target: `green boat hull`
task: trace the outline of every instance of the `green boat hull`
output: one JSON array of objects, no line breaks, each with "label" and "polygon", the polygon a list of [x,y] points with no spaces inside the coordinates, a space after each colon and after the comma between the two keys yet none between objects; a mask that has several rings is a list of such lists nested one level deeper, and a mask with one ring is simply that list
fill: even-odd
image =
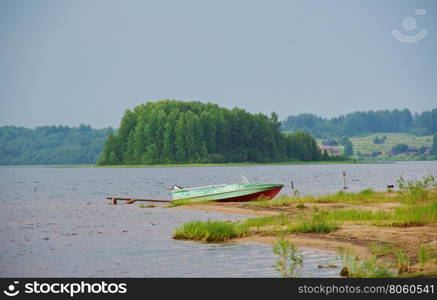
[{"label": "green boat hull", "polygon": [[227,185],[222,185],[202,187],[196,188],[172,190],[172,196],[174,201],[184,200],[191,202],[216,201],[227,202],[236,201],[247,201],[254,200],[260,197],[264,197],[270,199],[274,197],[279,192],[283,186],[282,184],[231,184]]}]

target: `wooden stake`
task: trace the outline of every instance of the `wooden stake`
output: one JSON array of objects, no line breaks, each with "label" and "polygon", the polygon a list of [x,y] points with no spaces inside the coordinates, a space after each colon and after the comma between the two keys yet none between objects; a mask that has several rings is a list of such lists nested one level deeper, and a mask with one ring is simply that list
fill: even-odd
[{"label": "wooden stake", "polygon": [[343,171],[343,177],[344,185],[343,189],[347,189],[346,184],[346,172]]}]

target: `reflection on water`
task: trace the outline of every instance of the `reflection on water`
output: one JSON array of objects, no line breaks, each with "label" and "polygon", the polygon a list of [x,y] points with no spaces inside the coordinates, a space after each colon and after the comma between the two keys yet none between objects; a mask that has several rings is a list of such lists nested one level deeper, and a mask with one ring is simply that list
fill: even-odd
[{"label": "reflection on water", "polygon": [[[105,200],[106,196],[129,196],[133,197],[170,198],[166,188],[176,183],[186,186],[239,182],[241,174],[254,182],[284,183],[286,187],[281,193],[291,193],[289,181],[294,180],[295,188],[304,193],[318,194],[339,191],[343,186],[341,171],[347,172],[347,184],[350,190],[361,190],[370,187],[381,191],[389,184],[394,184],[401,174],[407,179],[420,178],[428,173],[437,176],[437,162],[410,162],[390,164],[317,165],[229,167],[137,168],[60,168],[38,167],[0,167],[0,277],[25,276],[31,277],[58,276],[85,277],[89,276],[126,277],[269,277],[278,276],[273,267],[275,258],[269,245],[255,244],[211,244],[177,241],[170,238],[175,228],[189,220],[232,219],[243,217],[229,214],[155,208],[151,209],[139,208],[137,204],[112,206]],[[303,276],[309,277],[338,276],[339,269],[319,269],[318,265],[335,263],[336,256],[333,252],[302,248],[304,259]]]}]

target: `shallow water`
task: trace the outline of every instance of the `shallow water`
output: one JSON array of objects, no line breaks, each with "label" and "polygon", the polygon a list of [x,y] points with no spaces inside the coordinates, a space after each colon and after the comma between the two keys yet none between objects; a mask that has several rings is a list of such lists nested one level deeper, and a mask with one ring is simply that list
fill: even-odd
[{"label": "shallow water", "polygon": [[[276,259],[269,245],[251,243],[210,244],[172,240],[171,236],[175,228],[189,220],[232,219],[244,217],[229,214],[157,208],[139,208],[137,204],[111,206],[105,196],[121,196],[168,199],[170,194],[166,188],[176,183],[185,186],[197,186],[213,184],[239,182],[241,174],[253,182],[282,183],[286,185],[281,193],[291,193],[290,180],[294,181],[294,188],[305,194],[319,194],[335,192],[343,188],[342,170],[347,173],[347,186],[354,191],[370,188],[383,191],[388,184],[396,184],[396,180],[401,174],[407,179],[418,179],[429,173],[437,177],[437,162],[404,162],[388,164],[315,165],[220,167],[136,168],[64,168],[42,167],[0,167],[0,277],[57,277],[273,277],[279,276],[272,267]],[[301,248],[304,258],[303,277],[338,277],[339,269],[318,269],[318,265],[337,263],[335,252]]]}]

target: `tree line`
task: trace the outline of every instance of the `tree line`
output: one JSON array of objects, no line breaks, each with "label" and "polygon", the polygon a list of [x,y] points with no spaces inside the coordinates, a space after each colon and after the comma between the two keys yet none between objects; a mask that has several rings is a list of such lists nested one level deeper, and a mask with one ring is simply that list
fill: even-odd
[{"label": "tree line", "polygon": [[346,136],[353,136],[380,132],[401,133],[409,133],[417,135],[429,135],[437,133],[437,108],[432,110],[413,114],[407,109],[400,110],[396,109],[392,110],[386,110],[354,112],[329,119],[312,114],[301,114],[294,116],[289,116],[286,120],[282,122],[282,130],[289,131],[303,130],[319,138],[324,138]]},{"label": "tree line", "polygon": [[124,164],[157,164],[190,163],[265,162],[273,162],[297,160],[310,161],[326,160],[330,159],[329,155],[323,155],[319,149],[314,138],[310,135],[302,131],[283,134],[277,114],[273,113],[269,117],[263,114],[251,114],[242,109],[236,108],[230,110],[211,103],[187,102],[172,100],[162,101],[145,103],[125,112],[117,132],[109,134],[97,163],[101,165]]},{"label": "tree line", "polygon": [[101,129],[94,129],[87,125],[80,125],[79,127],[57,126],[44,126],[31,129],[22,127],[8,126],[0,127],[0,165],[22,165],[67,164],[95,164],[105,141],[109,133],[113,131],[111,128]]}]

